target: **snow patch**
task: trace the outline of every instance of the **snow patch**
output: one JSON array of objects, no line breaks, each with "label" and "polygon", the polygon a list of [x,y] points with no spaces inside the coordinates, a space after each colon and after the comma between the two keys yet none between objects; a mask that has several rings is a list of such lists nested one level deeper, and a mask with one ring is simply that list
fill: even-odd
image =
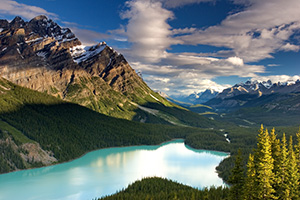
[{"label": "snow patch", "polygon": [[4,31],[3,30],[3,28],[0,28],[0,32]]},{"label": "snow patch", "polygon": [[110,57],[110,60],[106,67],[110,66],[112,59]]},{"label": "snow patch", "polygon": [[237,89],[240,91],[244,91],[244,92],[248,93],[248,89],[247,91],[244,87],[239,86]]},{"label": "snow patch", "polygon": [[18,47],[17,50],[17,51],[20,55],[23,60],[24,58],[21,53]]},{"label": "snow patch", "polygon": [[44,58],[42,59],[45,59],[46,58],[47,52],[41,52],[43,51],[39,52],[38,51],[37,56]]},{"label": "snow patch", "polygon": [[66,33],[67,31],[68,33],[68,29],[66,28],[62,28],[61,31],[62,34]]},{"label": "snow patch", "polygon": [[101,43],[97,44],[99,45],[89,46],[80,45],[70,48],[71,57],[72,55],[74,62],[79,63],[80,63],[87,60],[92,57],[102,52],[106,46],[106,44]]},{"label": "snow patch", "polygon": [[45,39],[43,37],[40,37],[38,38],[26,41],[24,42],[29,43],[35,42]]},{"label": "snow patch", "polygon": [[76,39],[77,38],[73,38],[69,39],[65,38],[65,40],[64,38],[62,42],[68,42]]},{"label": "snow patch", "polygon": [[159,99],[158,99],[154,96],[151,94],[150,95],[151,97],[157,101],[159,101]]},{"label": "snow patch", "polygon": [[8,48],[6,47],[2,49],[2,52],[6,50]]}]

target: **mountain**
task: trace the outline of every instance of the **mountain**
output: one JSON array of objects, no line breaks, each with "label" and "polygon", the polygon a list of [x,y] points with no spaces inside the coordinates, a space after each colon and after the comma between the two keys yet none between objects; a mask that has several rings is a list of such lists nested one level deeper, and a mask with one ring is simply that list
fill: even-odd
[{"label": "mountain", "polygon": [[220,137],[219,142],[227,144],[223,137],[224,136],[208,130],[191,127],[182,127],[158,124],[157,125],[136,122],[110,117],[74,103],[67,102],[53,96],[16,85],[0,77],[0,173],[3,173],[17,170],[43,166],[68,161],[77,158],[90,151],[102,148],[121,146],[158,144],[176,138],[184,138],[198,134],[206,135],[210,137]]},{"label": "mountain", "polygon": [[152,91],[142,79],[131,67],[124,57],[104,42],[91,46],[84,46],[69,28],[63,28],[53,21],[45,16],[38,16],[26,23],[22,18],[17,17],[10,22],[6,20],[0,20],[0,73],[2,77],[18,85],[49,94],[67,101],[80,104],[93,110],[114,117],[143,122],[159,123],[183,125],[193,125],[202,126],[201,121],[206,123],[207,119],[198,116],[168,101],[157,93]]},{"label": "mountain", "polygon": [[179,96],[173,95],[169,97],[177,101],[189,104],[195,104],[193,105],[200,104],[204,103],[211,99],[215,97],[220,93],[212,89],[206,89],[205,91],[197,93],[196,92],[191,94],[187,96],[183,95]]},{"label": "mountain", "polygon": [[240,108],[246,107],[250,107],[258,105],[262,105],[262,104],[277,100],[278,96],[281,96],[287,94],[296,93],[300,93],[300,81],[288,82],[284,82],[272,83],[270,80],[266,82],[248,81],[244,83],[237,84],[232,87],[228,88],[224,90],[214,98],[205,103],[206,104],[221,112],[226,112],[236,110]]},{"label": "mountain", "polygon": [[237,84],[230,88],[226,89],[216,97],[205,103],[207,105],[213,108],[216,112],[220,113],[220,118],[215,118],[221,120],[226,120],[242,126],[258,126],[262,124],[269,126],[291,126],[300,125],[299,117],[300,109],[300,80],[295,81],[272,83],[271,81],[261,82],[256,81]]}]

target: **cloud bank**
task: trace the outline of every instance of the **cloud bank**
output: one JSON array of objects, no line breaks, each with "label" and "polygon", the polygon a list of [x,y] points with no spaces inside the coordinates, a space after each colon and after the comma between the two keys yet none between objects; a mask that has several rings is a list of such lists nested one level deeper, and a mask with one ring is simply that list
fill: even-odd
[{"label": "cloud bank", "polygon": [[57,19],[57,15],[53,13],[49,12],[42,8],[19,3],[15,1],[9,0],[0,0],[0,13],[3,14],[17,16],[19,16],[26,19],[31,19],[39,15],[45,15],[54,19]]},{"label": "cloud bank", "polygon": [[[263,75],[271,67],[283,67],[276,64],[271,64],[264,66],[252,64],[258,61],[268,58],[273,58],[274,53],[281,51],[287,52],[291,51],[298,52],[300,48],[300,37],[296,37],[300,32],[300,14],[299,10],[300,0],[228,0],[228,2],[241,5],[244,9],[230,14],[221,22],[217,25],[205,28],[185,27],[176,28],[171,27],[169,22],[177,19],[172,10],[179,9],[186,5],[210,3],[212,5],[220,0],[130,0],[126,2],[126,9],[120,14],[122,19],[127,21],[127,25],[121,25],[119,29],[104,34],[89,30],[77,24],[66,22],[61,22],[70,28],[84,44],[89,45],[101,40],[105,40],[114,38],[116,41],[127,42],[131,45],[126,49],[119,50],[129,61],[133,68],[143,73],[145,81],[154,89],[160,90],[169,94],[186,94],[201,91],[207,88],[222,90],[229,85],[219,84],[213,81],[216,77],[225,76],[236,76],[252,79],[277,81],[297,78],[288,75],[268,76]],[[11,0],[0,0],[0,14],[7,15],[18,15],[28,20],[42,14],[58,20],[58,16],[42,8],[19,3]],[[191,52],[171,53],[172,45],[205,45],[217,47],[224,47],[228,50],[213,52]]]},{"label": "cloud bank", "polygon": [[145,62],[155,63],[160,61],[162,58],[166,58],[167,54],[166,49],[170,47],[170,45],[179,43],[179,41],[171,37],[172,31],[170,30],[171,28],[167,22],[168,20],[173,18],[173,13],[163,8],[161,2],[154,2],[150,0],[134,0],[126,3],[129,9],[121,14],[122,18],[130,20],[129,21],[126,27],[126,36],[128,37],[128,41],[132,43],[131,54],[138,57]]},{"label": "cloud bank", "polygon": [[[294,51],[296,52],[300,50],[300,41],[294,41],[290,40],[291,36],[300,30],[300,13],[298,9],[300,6],[300,0],[288,0],[284,1],[280,0],[231,0],[232,3],[243,5],[244,9],[239,12],[228,15],[219,25],[212,26],[205,29],[199,29],[192,27],[183,27],[178,29],[174,29],[169,25],[169,21],[175,18],[174,14],[170,9],[184,6],[189,4],[215,2],[219,0],[188,0],[184,1],[174,0],[132,0],[127,2],[127,10],[122,13],[122,17],[129,20],[124,29],[124,33],[132,44],[131,48],[124,51],[124,53],[134,68],[142,72],[147,83],[153,88],[167,93],[168,94],[189,93],[200,91],[208,88],[214,88],[220,90],[228,86],[215,83],[213,79],[220,76],[236,76],[250,78],[261,78],[262,74],[266,72],[266,67],[258,65],[248,64],[268,58],[272,58],[274,53],[278,51]],[[229,48],[228,50],[204,54],[200,52],[188,53],[170,53],[169,49],[178,44],[189,45],[206,45]],[[283,76],[277,76],[275,77],[267,77],[272,79],[287,78]]]}]

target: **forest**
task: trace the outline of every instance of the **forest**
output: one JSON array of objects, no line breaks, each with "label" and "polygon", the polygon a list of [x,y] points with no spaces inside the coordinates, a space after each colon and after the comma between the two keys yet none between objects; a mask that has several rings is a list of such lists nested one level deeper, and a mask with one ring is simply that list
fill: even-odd
[{"label": "forest", "polygon": [[[159,178],[147,178],[129,185],[128,187],[113,195],[101,198],[98,200],[107,200],[116,199],[120,200],[131,199],[176,199],[223,200],[270,200],[274,199],[287,200],[295,200],[300,198],[300,190],[299,186],[300,180],[300,132],[296,133],[297,142],[293,142],[293,136],[289,137],[288,143],[284,133],[280,141],[273,128],[270,132],[262,126],[257,137],[257,146],[249,155],[248,161],[245,161],[240,149],[234,157],[234,165],[229,176],[228,181],[230,187],[225,187],[197,189],[165,179]],[[247,163],[245,167],[245,162]]]},{"label": "forest", "polygon": [[[1,161],[0,173],[10,172],[19,169],[24,169],[42,165],[39,163],[24,163],[19,155],[22,150],[14,145],[20,146],[25,143],[32,143],[37,142],[45,151],[51,151],[59,163],[71,160],[77,158],[90,151],[103,148],[112,147],[136,145],[155,145],[176,138],[187,138],[190,134],[202,135],[207,138],[211,137],[218,138],[220,143],[227,143],[223,137],[219,137],[217,132],[213,132],[199,128],[191,127],[182,127],[158,124],[145,124],[106,116],[79,105],[63,101],[52,96],[15,85],[7,81],[2,80],[1,83],[6,88],[0,96],[0,143],[2,143],[0,150],[0,163]],[[207,148],[214,148],[209,144],[202,144]]]}]

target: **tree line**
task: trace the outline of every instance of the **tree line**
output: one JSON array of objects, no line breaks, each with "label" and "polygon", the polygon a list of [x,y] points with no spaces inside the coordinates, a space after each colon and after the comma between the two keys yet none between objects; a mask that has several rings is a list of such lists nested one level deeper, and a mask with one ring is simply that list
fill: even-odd
[{"label": "tree line", "polygon": [[284,133],[280,141],[275,133],[275,128],[270,131],[261,126],[257,140],[257,146],[253,153],[250,153],[246,168],[243,167],[243,161],[240,150],[235,159],[235,165],[232,170],[232,174],[229,180],[230,185],[231,183],[230,194],[231,199],[257,200],[262,199],[269,200],[273,199],[292,200],[300,198],[300,189],[299,185],[300,179],[300,132],[296,133],[297,138],[297,142],[294,144],[292,136],[289,137],[289,142],[287,142],[286,136]]}]

